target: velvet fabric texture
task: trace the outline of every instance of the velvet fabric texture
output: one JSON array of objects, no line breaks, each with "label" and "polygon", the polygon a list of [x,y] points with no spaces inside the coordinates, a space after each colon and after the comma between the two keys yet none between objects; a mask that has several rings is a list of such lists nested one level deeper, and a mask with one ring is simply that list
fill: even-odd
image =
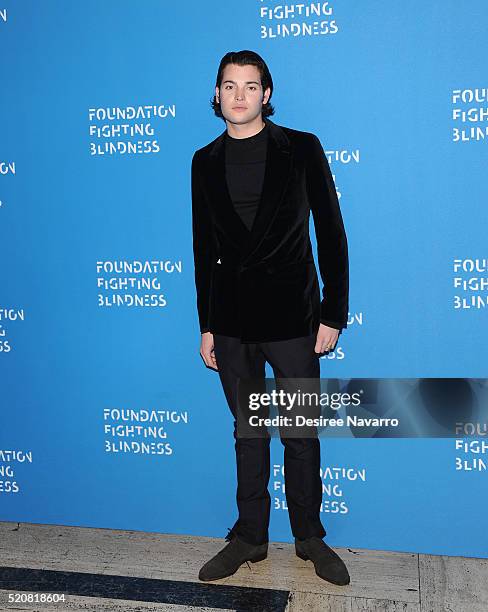
[{"label": "velvet fabric texture", "polygon": [[[191,169],[192,215],[194,269],[200,330],[239,338],[245,343],[277,341],[306,336],[316,332],[321,322],[337,329],[347,328],[349,281],[348,246],[340,208],[330,168],[319,139],[314,134],[285,127],[263,118],[269,128],[266,167],[260,204],[252,227],[249,231],[235,210],[226,184],[224,139],[226,131],[193,154]],[[323,286],[321,294],[309,234],[310,211],[314,222],[319,270]]]}]

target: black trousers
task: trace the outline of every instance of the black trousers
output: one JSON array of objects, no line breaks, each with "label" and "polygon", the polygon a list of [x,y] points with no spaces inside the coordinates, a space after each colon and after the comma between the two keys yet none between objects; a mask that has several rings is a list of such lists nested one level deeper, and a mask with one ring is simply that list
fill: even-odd
[{"label": "black trousers", "polygon": [[[265,378],[265,361],[271,365],[275,378],[320,378],[320,356],[314,351],[316,333],[310,336],[281,341],[261,343],[241,343],[239,338],[214,334],[214,350],[219,374],[228,405],[234,417],[234,432],[237,470],[237,491],[236,496],[239,515],[232,529],[244,541],[255,544],[261,544],[268,541],[271,500],[268,488],[270,473],[270,437],[251,438],[237,436],[237,414],[238,378]],[[322,500],[322,483],[320,475],[320,442],[317,437],[297,438],[283,436],[279,430],[284,449],[285,491],[292,533],[298,540],[314,536],[322,537],[327,534],[320,520],[320,507]]]}]

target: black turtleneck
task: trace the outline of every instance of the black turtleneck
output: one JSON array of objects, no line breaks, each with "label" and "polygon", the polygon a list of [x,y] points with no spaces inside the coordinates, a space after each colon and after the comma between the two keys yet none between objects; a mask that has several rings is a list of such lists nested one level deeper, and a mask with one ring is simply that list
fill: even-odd
[{"label": "black turtleneck", "polygon": [[227,185],[235,209],[248,229],[251,230],[261,196],[262,186],[264,177],[268,137],[268,126],[266,123],[264,128],[255,135],[240,139],[232,137],[226,131],[225,138],[225,156]]}]

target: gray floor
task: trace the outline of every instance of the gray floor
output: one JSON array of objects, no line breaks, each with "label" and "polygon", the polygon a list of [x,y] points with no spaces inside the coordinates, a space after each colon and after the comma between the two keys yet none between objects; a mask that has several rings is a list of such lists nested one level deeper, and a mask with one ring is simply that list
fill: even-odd
[{"label": "gray floor", "polygon": [[[312,563],[295,557],[293,544],[271,543],[267,560],[254,564],[245,564],[231,577],[211,583],[202,583],[196,579],[200,566],[227,543],[223,539],[86,528],[4,522],[0,524],[0,610],[42,610],[129,611],[240,610],[350,612],[488,612],[488,560],[352,549],[336,549],[348,566],[352,581],[347,587],[340,587],[327,583],[315,575]],[[65,593],[65,600],[54,603],[34,603],[31,598],[54,592]],[[21,599],[15,603],[8,603],[8,593],[16,593]]]}]

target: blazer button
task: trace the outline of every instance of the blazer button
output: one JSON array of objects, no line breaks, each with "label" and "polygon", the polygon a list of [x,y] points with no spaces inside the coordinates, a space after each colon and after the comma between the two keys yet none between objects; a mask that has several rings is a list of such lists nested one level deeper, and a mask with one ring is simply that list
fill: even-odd
[{"label": "blazer button", "polygon": [[266,268],[266,272],[270,274],[274,273],[275,269],[272,265],[267,265]]}]

